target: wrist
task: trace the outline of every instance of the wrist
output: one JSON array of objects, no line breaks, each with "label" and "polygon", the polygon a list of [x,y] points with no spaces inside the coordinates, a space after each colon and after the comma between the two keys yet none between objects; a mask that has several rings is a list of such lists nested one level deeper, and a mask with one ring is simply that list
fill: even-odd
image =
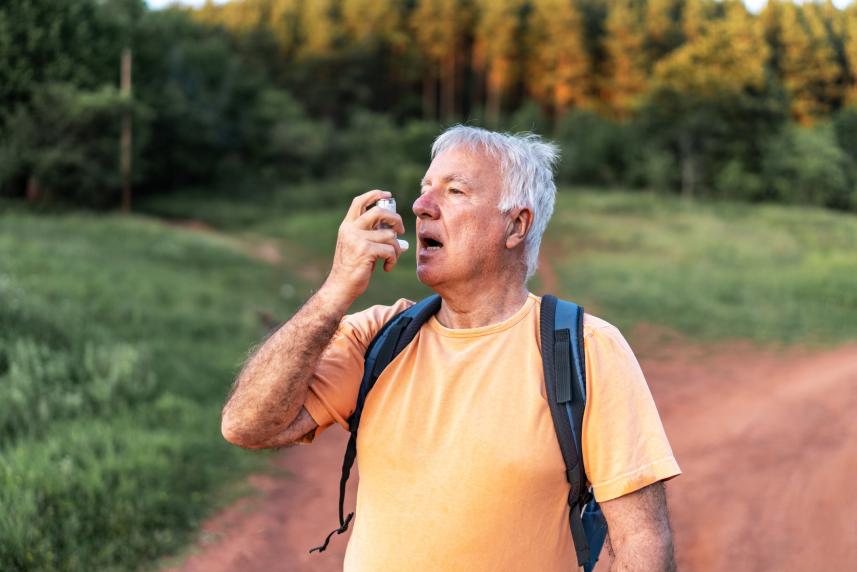
[{"label": "wrist", "polygon": [[315,295],[319,302],[327,311],[337,314],[340,318],[346,314],[350,306],[354,302],[354,297],[349,294],[348,291],[340,287],[334,283],[328,278],[319,289]]}]

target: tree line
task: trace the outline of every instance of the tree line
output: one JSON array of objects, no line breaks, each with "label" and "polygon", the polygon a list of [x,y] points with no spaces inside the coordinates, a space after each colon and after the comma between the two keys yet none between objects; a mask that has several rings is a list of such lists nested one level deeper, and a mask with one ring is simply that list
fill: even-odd
[{"label": "tree line", "polygon": [[[830,2],[771,1],[756,15],[738,0],[242,0],[195,9],[148,10],[142,0],[9,0],[0,10],[0,190],[3,194],[62,197],[75,202],[109,206],[119,201],[118,145],[121,116],[134,116],[134,185],[142,193],[252,180],[265,188],[272,181],[343,178],[355,182],[366,177],[414,189],[413,174],[425,166],[428,143],[444,124],[463,121],[495,128],[534,130],[560,141],[565,155],[558,174],[562,182],[659,189],[688,195],[809,203],[857,211],[857,6],[839,10]],[[119,56],[126,47],[134,53],[134,85],[131,94],[119,91]]]}]

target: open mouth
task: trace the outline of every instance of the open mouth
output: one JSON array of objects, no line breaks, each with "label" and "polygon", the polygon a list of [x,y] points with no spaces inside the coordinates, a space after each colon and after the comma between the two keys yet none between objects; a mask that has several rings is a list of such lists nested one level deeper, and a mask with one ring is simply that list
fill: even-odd
[{"label": "open mouth", "polygon": [[422,240],[423,247],[430,251],[442,249],[443,244],[437,240],[429,237],[424,237]]}]

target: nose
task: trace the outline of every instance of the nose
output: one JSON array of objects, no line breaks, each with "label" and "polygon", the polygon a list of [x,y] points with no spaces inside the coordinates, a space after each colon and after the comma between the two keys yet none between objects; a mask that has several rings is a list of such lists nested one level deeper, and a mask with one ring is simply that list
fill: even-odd
[{"label": "nose", "polygon": [[439,217],[439,209],[435,199],[433,190],[430,189],[419,196],[413,204],[412,209],[418,219],[435,219]]}]

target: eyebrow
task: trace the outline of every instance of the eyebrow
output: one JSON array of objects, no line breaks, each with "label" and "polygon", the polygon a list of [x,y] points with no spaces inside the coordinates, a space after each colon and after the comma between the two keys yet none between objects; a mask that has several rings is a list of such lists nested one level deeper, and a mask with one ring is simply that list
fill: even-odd
[{"label": "eyebrow", "polygon": [[[466,186],[472,189],[472,186],[469,180],[465,175],[458,173],[451,173],[443,178],[443,183],[457,182]],[[427,186],[429,179],[427,178],[423,178],[420,183],[421,186]]]}]

